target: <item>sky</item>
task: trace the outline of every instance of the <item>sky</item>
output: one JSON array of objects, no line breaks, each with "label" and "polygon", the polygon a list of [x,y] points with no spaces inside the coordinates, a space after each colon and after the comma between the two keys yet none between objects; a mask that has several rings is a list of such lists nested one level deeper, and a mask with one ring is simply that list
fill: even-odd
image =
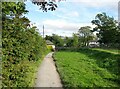
[{"label": "sky", "polygon": [[33,3],[29,0],[26,1],[28,2],[25,2],[26,6],[26,8],[29,12],[29,13],[25,15],[31,22],[33,24],[38,28],[41,35],[42,35],[43,31],[43,26],[44,24],[45,35],[49,35],[56,34],[62,36],[72,36],[73,33],[77,33],[80,27],[87,26],[95,27],[95,25],[93,25],[92,26],[91,21],[94,20],[96,15],[100,13],[105,12],[108,16],[113,17],[114,17],[115,20],[118,20],[118,4],[119,0],[85,0],[69,0],[58,2],[56,2],[58,6],[58,8],[54,11],[52,11],[44,12],[39,9],[40,7],[36,5],[32,4]]}]

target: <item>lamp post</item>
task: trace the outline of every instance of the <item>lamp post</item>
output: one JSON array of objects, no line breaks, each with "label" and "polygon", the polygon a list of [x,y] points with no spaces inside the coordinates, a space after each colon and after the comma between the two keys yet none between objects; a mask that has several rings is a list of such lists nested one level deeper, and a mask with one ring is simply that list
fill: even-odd
[{"label": "lamp post", "polygon": [[44,24],[43,26],[43,39],[44,37]]}]

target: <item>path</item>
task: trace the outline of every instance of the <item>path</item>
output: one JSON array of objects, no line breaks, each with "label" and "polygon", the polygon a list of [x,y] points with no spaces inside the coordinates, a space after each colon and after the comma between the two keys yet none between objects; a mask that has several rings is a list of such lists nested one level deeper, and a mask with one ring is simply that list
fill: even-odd
[{"label": "path", "polygon": [[62,86],[59,75],[56,70],[55,64],[52,57],[53,52],[52,52],[48,54],[44,59],[41,64],[39,69],[38,70],[37,78],[35,83],[35,87],[62,87]]}]

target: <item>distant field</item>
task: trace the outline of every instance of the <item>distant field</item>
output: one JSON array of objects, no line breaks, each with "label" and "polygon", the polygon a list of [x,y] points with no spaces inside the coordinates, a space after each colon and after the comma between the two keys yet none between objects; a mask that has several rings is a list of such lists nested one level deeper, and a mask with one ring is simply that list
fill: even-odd
[{"label": "distant field", "polygon": [[118,83],[120,81],[118,77],[119,77],[119,68],[118,63],[120,63],[120,55],[113,54],[104,52],[102,51],[103,52],[96,50],[90,50],[84,49],[86,50],[81,50],[78,52],[62,51],[56,52],[54,56],[58,71],[59,71],[64,87],[69,87],[67,88],[74,87],[116,87],[120,86]]},{"label": "distant field", "polygon": [[93,48],[93,50],[97,50],[107,52],[115,54],[120,54],[120,50],[116,49],[103,49],[97,48]]}]

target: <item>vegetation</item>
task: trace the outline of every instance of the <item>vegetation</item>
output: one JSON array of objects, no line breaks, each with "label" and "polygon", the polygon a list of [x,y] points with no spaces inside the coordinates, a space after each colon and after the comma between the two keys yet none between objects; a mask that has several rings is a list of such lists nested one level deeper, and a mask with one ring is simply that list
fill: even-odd
[{"label": "vegetation", "polygon": [[107,49],[95,48],[91,49],[93,50],[97,50],[110,53],[116,54],[120,54],[120,50],[118,49]]},{"label": "vegetation", "polygon": [[[59,36],[55,34],[54,34],[51,36],[47,36],[46,39],[51,41],[58,47],[64,47],[62,46],[69,47],[87,47],[89,46],[89,42],[93,40],[95,40],[99,42],[101,47],[113,48],[117,48],[120,49],[120,30],[116,20],[113,19],[115,18],[106,15],[106,13],[101,13],[96,15],[95,20],[92,20],[91,23],[95,25],[96,25],[96,27],[92,29],[90,26],[86,26],[82,27],[77,31],[79,32],[75,34],[74,33],[72,37],[67,37],[63,39],[62,40],[61,36]],[[93,34],[93,32],[98,32],[97,35],[97,39]]]},{"label": "vegetation", "polygon": [[81,44],[79,45],[84,46],[89,46],[89,41],[93,40],[93,36],[94,38],[92,31],[91,32],[91,27],[89,26],[84,26],[86,27],[81,27],[78,32],[80,41]]},{"label": "vegetation", "polygon": [[[2,48],[2,87],[32,87],[34,84],[35,73],[37,70],[39,64],[44,56],[47,52],[47,48],[45,41],[41,36],[38,31],[37,27],[33,26],[30,25],[30,23],[29,19],[22,15],[29,13],[26,9],[25,4],[21,2],[2,2],[2,45],[0,45],[0,49]],[[72,38],[67,37],[63,39],[62,37],[55,34],[51,36],[46,36],[45,40],[49,40],[53,42],[56,46],[57,47],[72,47],[76,49],[69,49],[73,51],[73,52],[69,51],[68,49],[63,51],[58,52],[54,55],[57,67],[64,85],[64,87],[72,88],[73,87],[116,87],[120,86],[118,82],[120,82],[120,63],[120,58],[119,49],[118,51],[114,50],[94,49],[81,49],[79,50],[75,48],[78,48],[88,46],[90,40],[93,40],[93,32],[92,34],[91,29],[89,26],[85,26],[80,28],[77,34],[73,34]],[[106,13],[100,13],[102,14],[97,14],[95,20],[92,20],[92,23],[97,26],[93,29],[93,31],[97,31],[99,32],[97,36],[98,36],[100,44],[104,46],[109,47],[120,48],[120,30],[117,24],[117,21],[112,17],[107,16]],[[43,0],[43,2],[38,2],[34,0],[32,0],[32,3],[37,5],[40,6],[40,9],[47,12],[49,10],[54,11],[57,7],[57,3],[56,5],[55,0],[51,0],[47,2]],[[52,50],[51,46],[49,46],[48,49]]]},{"label": "vegetation", "polygon": [[51,45],[47,45],[47,49],[50,51],[54,51],[53,47]]},{"label": "vegetation", "polygon": [[120,55],[116,54],[109,53],[105,51],[94,50],[90,49],[80,49],[76,51],[76,52],[72,50],[60,51],[56,52],[54,55],[55,60],[58,71],[60,74],[63,84],[64,87],[70,89],[70,88],[79,87],[120,87],[120,83],[119,85],[120,79],[120,65],[119,67],[120,59]]},{"label": "vegetation", "polygon": [[98,36],[99,40],[100,43],[107,47],[111,47],[116,48],[114,47],[119,48],[120,46],[120,29],[119,28],[116,20],[113,19],[115,18],[107,16],[106,13],[99,13],[101,14],[97,14],[94,21],[93,19],[92,22],[92,23],[96,25],[95,29],[94,27],[94,31],[98,31],[99,32]]},{"label": "vegetation", "polygon": [[43,57],[46,52],[46,45],[44,39],[42,39],[42,38],[38,32],[36,27],[32,27],[31,28],[29,19],[23,16],[23,14],[25,14],[28,12],[25,7],[25,4],[21,2],[2,2],[2,27],[3,31],[2,32],[2,54],[3,52],[2,59],[2,79],[3,77],[2,83],[2,87],[28,87],[33,86],[34,82],[34,74],[38,65],[38,63]]},{"label": "vegetation", "polygon": [[[56,10],[57,7],[56,0],[48,0],[50,1],[43,0],[39,1],[41,0],[38,1],[36,0],[32,0],[32,3],[41,7],[40,8],[44,13],[44,11],[47,12],[49,10],[53,11]],[[58,0],[60,1],[62,0]]]},{"label": "vegetation", "polygon": [[52,36],[46,36],[45,39],[48,40],[49,40],[54,43],[56,47],[62,47],[64,44],[64,40],[61,38],[62,37],[55,34],[52,34]]},{"label": "vegetation", "polygon": [[32,0],[32,3],[41,7],[39,8],[44,12],[46,12],[50,10],[51,11],[57,10],[55,9],[58,7],[56,3],[56,1],[60,2],[61,1],[63,0],[49,0],[50,1],[42,0]]}]

